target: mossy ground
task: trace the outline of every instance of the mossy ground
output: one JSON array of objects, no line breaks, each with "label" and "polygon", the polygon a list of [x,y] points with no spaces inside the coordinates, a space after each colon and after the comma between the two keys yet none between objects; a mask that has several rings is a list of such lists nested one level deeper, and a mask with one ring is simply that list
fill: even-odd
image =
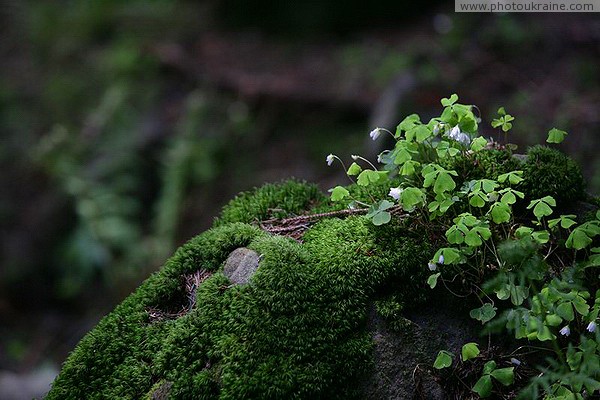
[{"label": "mossy ground", "polygon": [[[270,217],[269,210],[276,207],[280,216],[295,215],[316,206],[326,209],[322,196],[311,186],[292,181],[279,185],[269,185],[250,194],[241,195],[226,207],[216,227],[200,235],[181,247],[159,272],[153,275],[82,340],[65,364],[47,399],[113,398],[136,399],[149,396],[164,383],[170,384],[169,398],[348,398],[357,396],[357,378],[370,367],[371,338],[366,328],[368,306],[383,288],[403,282],[407,288],[418,286],[424,292],[424,276],[419,273],[431,251],[423,239],[398,223],[383,227],[375,227],[363,216],[322,220],[305,233],[302,244],[288,238],[269,235],[245,222]],[[195,308],[178,318],[151,320],[148,309],[171,307],[181,299],[182,276],[203,268],[214,273],[197,289]],[[248,247],[262,255],[260,267],[249,285],[233,286],[221,272],[222,265],[229,253],[239,247]]]},{"label": "mossy ground", "polygon": [[[425,299],[427,263],[436,244],[422,228],[411,225],[411,220],[397,221],[377,228],[364,216],[322,219],[305,232],[302,244],[289,238],[268,234],[250,223],[270,218],[336,210],[342,206],[329,203],[314,185],[289,181],[278,185],[268,185],[237,197],[223,211],[214,228],[196,237],[176,251],[160,271],[150,277],[81,341],[64,365],[47,399],[117,398],[122,399],[152,398],[152,394],[167,387],[169,398],[232,399],[255,398],[350,398],[359,396],[359,378],[372,367],[372,339],[367,329],[367,316],[374,303],[382,316],[402,330],[400,314],[407,304],[413,305]],[[247,247],[261,254],[260,267],[248,285],[232,286],[221,270],[230,252],[240,247]],[[148,310],[177,308],[182,299],[185,276],[200,270],[212,273],[195,291],[195,307],[175,318],[152,319]],[[368,196],[363,188],[354,186],[349,189],[354,196],[364,198]],[[378,198],[385,197],[390,187],[389,182],[376,188]]]}]

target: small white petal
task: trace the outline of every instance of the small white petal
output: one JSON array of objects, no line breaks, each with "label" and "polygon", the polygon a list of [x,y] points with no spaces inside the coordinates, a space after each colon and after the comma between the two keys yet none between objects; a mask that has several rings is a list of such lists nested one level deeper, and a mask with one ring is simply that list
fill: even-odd
[{"label": "small white petal", "polygon": [[467,146],[470,144],[471,140],[469,136],[465,133],[460,133],[458,139],[456,139],[458,142],[465,146]]},{"label": "small white petal", "polygon": [[587,326],[587,331],[589,331],[591,333],[595,332],[597,327],[597,325],[595,321],[591,321]]},{"label": "small white petal", "polygon": [[515,358],[511,358],[510,361],[513,364],[518,366],[521,365],[521,361]]},{"label": "small white petal", "polygon": [[369,134],[372,140],[376,140],[380,135],[381,134],[380,129],[381,128],[376,128],[369,133],[371,134]]},{"label": "small white petal", "polygon": [[351,157],[354,161],[355,160],[359,159],[359,156],[357,155],[351,155]]},{"label": "small white petal", "polygon": [[431,262],[429,262],[428,265],[429,270],[431,271],[435,271],[437,269],[437,265],[435,263]]},{"label": "small white petal", "polygon": [[396,200],[400,200],[399,199],[402,193],[403,189],[399,188],[401,187],[397,187],[395,188],[391,188],[388,195]]},{"label": "small white petal", "polygon": [[568,325],[566,326],[565,326],[558,332],[562,335],[565,336],[569,336],[570,334],[570,329]]},{"label": "small white petal", "polygon": [[451,130],[448,135],[451,139],[458,141],[459,138],[461,133],[460,130],[461,129],[457,126],[454,126]]},{"label": "small white petal", "polygon": [[329,154],[326,158],[327,165],[330,166],[333,164],[334,160],[334,156],[333,154]]},{"label": "small white petal", "polygon": [[444,257],[442,253],[439,257],[438,262],[438,263],[443,265],[444,263]]}]

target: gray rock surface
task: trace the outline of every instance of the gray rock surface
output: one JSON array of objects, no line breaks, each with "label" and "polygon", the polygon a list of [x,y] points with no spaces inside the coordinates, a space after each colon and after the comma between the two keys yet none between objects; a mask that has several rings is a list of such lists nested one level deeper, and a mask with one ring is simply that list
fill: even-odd
[{"label": "gray rock surface", "polygon": [[374,369],[365,379],[362,385],[363,391],[363,398],[371,400],[391,399],[400,400],[442,400],[446,398],[445,393],[431,374],[433,362],[439,350],[448,350],[459,355],[462,344],[472,341],[479,342],[478,335],[480,328],[470,317],[457,313],[460,308],[445,299],[437,304],[427,304],[406,314],[403,323],[390,324],[376,312],[375,307],[371,309],[368,321],[368,328],[371,332],[374,343],[373,353]]},{"label": "gray rock surface", "polygon": [[260,255],[254,251],[243,247],[237,249],[230,253],[225,263],[223,274],[234,284],[246,284],[259,267]]},{"label": "gray rock surface", "polygon": [[49,390],[52,383],[59,371],[54,367],[45,367],[25,374],[19,374],[9,371],[0,371],[0,399],[5,400],[23,400],[40,399],[44,397]]}]

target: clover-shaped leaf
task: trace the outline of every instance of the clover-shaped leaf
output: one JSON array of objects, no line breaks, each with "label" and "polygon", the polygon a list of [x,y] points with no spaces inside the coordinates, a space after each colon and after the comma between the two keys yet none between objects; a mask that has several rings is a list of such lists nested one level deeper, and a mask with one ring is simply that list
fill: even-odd
[{"label": "clover-shaped leaf", "polygon": [[361,173],[362,169],[356,162],[353,162],[348,169],[347,173],[350,177],[351,176],[357,175]]},{"label": "clover-shaped leaf", "polygon": [[470,311],[470,317],[479,321],[483,324],[489,321],[495,317],[497,308],[490,303],[486,303],[481,307],[477,308]]},{"label": "clover-shaped leaf", "polygon": [[447,107],[449,107],[453,105],[458,100],[458,96],[457,94],[453,94],[449,97],[451,98],[443,98],[441,101],[442,106]]},{"label": "clover-shaped leaf", "polygon": [[561,143],[565,138],[568,133],[564,131],[560,130],[556,128],[552,128],[548,133],[548,137],[546,141],[549,143]]},{"label": "clover-shaped leaf", "polygon": [[546,196],[543,198],[531,201],[527,208],[528,209],[533,208],[533,214],[537,217],[539,221],[542,217],[551,215],[553,211],[551,207],[555,207],[556,203],[555,199],[551,196]]},{"label": "clover-shaped leaf", "polygon": [[478,343],[471,342],[462,346],[461,353],[461,355],[462,361],[466,361],[473,358],[477,357],[480,353],[480,351],[478,347]]},{"label": "clover-shaped leaf", "polygon": [[330,190],[331,194],[331,200],[334,201],[339,201],[343,199],[348,196],[349,196],[349,191],[343,187],[341,186],[336,186],[336,187]]},{"label": "clover-shaped leaf", "polygon": [[453,354],[447,351],[443,350],[441,350],[438,354],[434,363],[434,368],[438,369],[442,369],[451,366]]}]

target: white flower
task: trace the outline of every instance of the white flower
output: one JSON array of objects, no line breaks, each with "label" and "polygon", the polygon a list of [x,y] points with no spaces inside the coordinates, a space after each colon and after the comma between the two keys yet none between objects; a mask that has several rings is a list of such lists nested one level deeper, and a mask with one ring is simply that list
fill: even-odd
[{"label": "white flower", "polygon": [[595,332],[597,327],[597,325],[595,321],[591,321],[587,326],[587,331],[589,331],[591,333]]},{"label": "white flower", "polygon": [[559,332],[560,334],[564,336],[569,336],[570,334],[570,329],[568,325],[565,325]]},{"label": "white flower", "polygon": [[521,365],[521,361],[515,358],[511,358],[510,361],[513,364],[518,366]]},{"label": "white flower", "polygon": [[326,158],[327,165],[330,166],[333,164],[335,156],[333,154],[329,154]]},{"label": "white flower", "polygon": [[461,133],[460,129],[457,125],[452,128],[448,134],[448,137],[456,141],[458,141],[459,138]]},{"label": "white flower", "polygon": [[444,258],[443,254],[440,254],[438,261],[439,264],[443,265],[444,263]]},{"label": "white flower", "polygon": [[465,146],[467,146],[470,144],[471,140],[469,136],[465,133],[461,133],[459,138],[456,140],[460,143]]},{"label": "white flower", "polygon": [[444,125],[443,123],[437,123],[433,128],[433,134],[436,135],[443,129]]},{"label": "white flower", "polygon": [[399,200],[401,195],[403,191],[403,189],[399,187],[395,187],[397,188],[391,188],[389,192],[389,196],[395,199],[395,200]]},{"label": "white flower", "polygon": [[357,155],[351,155],[351,158],[354,160],[358,160],[360,157]]},{"label": "white flower", "polygon": [[470,144],[471,140],[469,136],[465,133],[460,131],[460,129],[457,124],[457,126],[454,126],[448,134],[448,137],[466,146]]},{"label": "white flower", "polygon": [[381,133],[381,128],[375,128],[369,134],[372,140],[377,140]]},{"label": "white flower", "polygon": [[428,265],[429,270],[431,271],[435,271],[437,269],[437,265],[435,263],[431,262],[429,262]]}]

